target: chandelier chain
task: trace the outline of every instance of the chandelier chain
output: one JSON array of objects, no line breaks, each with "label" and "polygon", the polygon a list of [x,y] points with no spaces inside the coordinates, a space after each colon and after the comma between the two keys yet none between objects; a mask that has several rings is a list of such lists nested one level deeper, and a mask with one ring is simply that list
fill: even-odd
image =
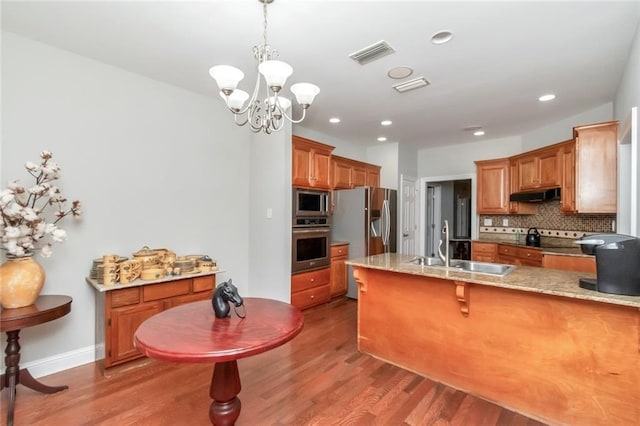
[{"label": "chandelier chain", "polygon": [[267,46],[267,3],[264,3],[263,6],[263,16],[264,20],[263,29],[263,34],[264,46]]}]

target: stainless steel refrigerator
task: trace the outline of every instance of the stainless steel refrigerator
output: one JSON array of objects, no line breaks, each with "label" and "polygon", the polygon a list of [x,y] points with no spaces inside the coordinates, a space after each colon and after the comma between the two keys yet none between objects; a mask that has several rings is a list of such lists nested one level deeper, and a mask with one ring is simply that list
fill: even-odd
[{"label": "stainless steel refrigerator", "polygon": [[[332,219],[332,241],[343,241],[349,243],[349,258],[359,258],[382,253],[396,253],[397,203],[397,191],[392,189],[369,187],[359,187],[353,189],[333,191],[334,209]],[[353,276],[353,269],[349,266],[348,273],[348,297],[357,298],[357,285]]]}]

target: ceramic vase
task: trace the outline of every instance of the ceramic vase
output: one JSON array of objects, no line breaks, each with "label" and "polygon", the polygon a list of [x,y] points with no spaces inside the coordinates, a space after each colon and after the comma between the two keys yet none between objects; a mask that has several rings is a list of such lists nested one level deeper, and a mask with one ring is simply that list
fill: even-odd
[{"label": "ceramic vase", "polygon": [[32,256],[8,257],[7,261],[0,266],[0,303],[4,309],[25,307],[33,304],[38,297],[44,284],[46,275],[43,267]]}]

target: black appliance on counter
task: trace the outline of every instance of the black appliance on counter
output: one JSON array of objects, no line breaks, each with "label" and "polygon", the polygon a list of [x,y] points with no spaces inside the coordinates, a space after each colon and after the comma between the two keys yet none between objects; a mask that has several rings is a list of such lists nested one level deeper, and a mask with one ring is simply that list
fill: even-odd
[{"label": "black appliance on counter", "polygon": [[584,278],[579,279],[579,287],[605,293],[636,296],[640,296],[640,239],[632,236],[617,234],[595,234],[585,236],[574,242],[580,245],[583,253],[596,256],[596,265],[597,275],[596,279]]},{"label": "black appliance on counter", "polygon": [[541,243],[541,238],[540,234],[537,229],[538,228],[529,228],[526,237],[526,246],[539,247],[540,247]]}]

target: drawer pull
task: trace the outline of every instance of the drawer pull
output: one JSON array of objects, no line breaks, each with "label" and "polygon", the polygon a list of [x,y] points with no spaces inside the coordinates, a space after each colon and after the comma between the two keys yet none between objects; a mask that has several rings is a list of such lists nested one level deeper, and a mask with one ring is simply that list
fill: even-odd
[{"label": "drawer pull", "polygon": [[527,253],[527,257],[530,257],[531,255],[531,253]]},{"label": "drawer pull", "polygon": [[311,295],[310,298],[313,299],[315,298],[315,295]]},{"label": "drawer pull", "polygon": [[310,281],[311,282],[313,282],[311,283],[315,282],[315,278],[311,278]]}]

